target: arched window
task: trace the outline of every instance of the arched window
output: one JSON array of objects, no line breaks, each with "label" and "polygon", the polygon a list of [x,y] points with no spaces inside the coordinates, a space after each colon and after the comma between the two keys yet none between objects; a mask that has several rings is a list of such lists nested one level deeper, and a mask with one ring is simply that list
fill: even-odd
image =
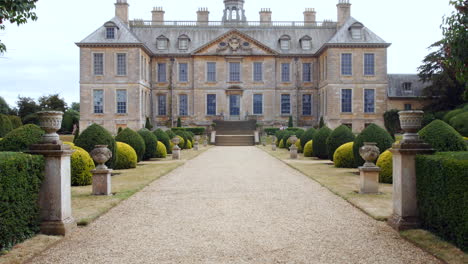
[{"label": "arched window", "polygon": [[304,50],[310,50],[312,47],[312,39],[311,37],[306,35],[307,36],[302,37],[300,40],[301,48]]},{"label": "arched window", "polygon": [[187,50],[189,46],[190,38],[188,36],[184,34],[184,35],[179,36],[178,41],[178,45],[180,50]]},{"label": "arched window", "polygon": [[363,34],[362,34],[364,26],[362,23],[357,22],[352,25],[351,25],[349,29],[352,39],[361,40],[363,38]]},{"label": "arched window", "polygon": [[168,49],[168,47],[169,39],[166,37],[162,35],[157,38],[157,49],[159,50],[163,50]]},{"label": "arched window", "polygon": [[290,36],[286,35],[282,35],[284,36],[281,36],[279,40],[280,48],[283,50],[289,50],[290,48],[290,44],[291,40]]}]

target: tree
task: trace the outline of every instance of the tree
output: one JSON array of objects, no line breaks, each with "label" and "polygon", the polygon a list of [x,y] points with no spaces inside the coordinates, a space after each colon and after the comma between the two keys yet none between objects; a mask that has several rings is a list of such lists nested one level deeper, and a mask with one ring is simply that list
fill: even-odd
[{"label": "tree", "polygon": [[[4,22],[8,21],[13,24],[21,25],[26,23],[29,18],[34,21],[38,19],[35,12],[32,12],[36,7],[37,0],[0,0],[0,30],[4,30],[5,28]],[[6,51],[6,46],[0,40],[0,55]]]},{"label": "tree", "polygon": [[153,127],[153,126],[150,121],[151,120],[147,117],[146,116],[145,128],[151,131]]},{"label": "tree", "polygon": [[289,116],[288,124],[288,128],[294,127],[293,122],[293,117],[291,116]]},{"label": "tree", "polygon": [[23,120],[24,122],[24,118],[29,115],[33,114],[39,111],[41,109],[40,108],[34,100],[35,99],[33,99],[29,97],[20,97],[19,95],[17,103],[18,113],[18,114]]},{"label": "tree", "polygon": [[319,128],[323,128],[325,125],[323,117],[320,117],[319,126]]},{"label": "tree", "polygon": [[71,107],[71,109],[76,111],[79,112],[80,112],[80,103],[78,102],[72,102]]},{"label": "tree", "polygon": [[4,114],[6,115],[11,113],[11,109],[7,103],[4,99],[4,98],[0,96],[0,114]]},{"label": "tree", "polygon": [[180,117],[177,119],[177,127],[182,127],[182,123]]},{"label": "tree", "polygon": [[39,101],[40,107],[43,110],[51,110],[65,112],[67,108],[67,105],[64,99],[59,97],[59,94],[51,94],[53,95],[44,96],[40,97],[38,101]]}]

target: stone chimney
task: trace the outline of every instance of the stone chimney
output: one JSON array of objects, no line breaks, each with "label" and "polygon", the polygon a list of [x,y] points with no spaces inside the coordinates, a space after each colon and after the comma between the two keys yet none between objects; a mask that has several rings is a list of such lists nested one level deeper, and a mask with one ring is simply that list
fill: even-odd
[{"label": "stone chimney", "polygon": [[314,8],[306,8],[304,12],[303,11],[304,17],[304,24],[307,25],[315,25],[316,23],[316,12]]},{"label": "stone chimney", "polygon": [[259,11],[260,17],[260,21],[261,25],[272,25],[272,13],[270,9],[268,8],[262,8],[260,12]]},{"label": "stone chimney", "polygon": [[339,0],[339,2],[337,5],[337,12],[338,14],[337,19],[338,27],[341,27],[351,15],[351,5],[349,0]]},{"label": "stone chimney", "polygon": [[208,8],[199,8],[199,10],[197,12],[197,25],[208,25],[209,19],[209,13]]},{"label": "stone chimney", "polygon": [[124,23],[128,24],[129,22],[129,17],[128,13],[129,5],[127,2],[127,0],[117,0],[117,2],[115,4],[115,16],[122,20]]},{"label": "stone chimney", "polygon": [[164,16],[165,12],[162,7],[154,7],[152,13],[152,25],[163,25],[164,23]]}]

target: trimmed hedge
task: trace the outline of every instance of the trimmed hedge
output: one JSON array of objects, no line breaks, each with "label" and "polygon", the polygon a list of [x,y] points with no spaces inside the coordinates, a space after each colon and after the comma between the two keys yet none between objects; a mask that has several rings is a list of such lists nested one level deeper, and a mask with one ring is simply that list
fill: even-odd
[{"label": "trimmed hedge", "polygon": [[328,157],[332,162],[334,157],[333,156],[337,148],[346,143],[354,141],[355,137],[351,130],[346,126],[345,125],[341,125],[334,130],[333,131],[327,139],[326,145],[327,144]]},{"label": "trimmed hedge", "polygon": [[160,141],[158,141],[157,146],[157,158],[166,158],[167,156],[167,150],[165,145]]},{"label": "trimmed hedge", "polygon": [[450,125],[463,136],[468,137],[468,112],[464,112],[460,114],[459,114],[454,117],[450,119]]},{"label": "trimmed hedge", "polygon": [[376,165],[381,168],[381,170],[379,174],[379,182],[392,184],[393,182],[393,157],[392,153],[388,150],[387,150],[381,154],[378,159]]},{"label": "trimmed hedge", "polygon": [[110,149],[112,153],[112,157],[106,164],[109,168],[114,168],[116,158],[117,148],[116,142],[111,133],[101,126],[97,124],[93,124],[85,129],[78,137],[74,142],[76,146],[81,147],[89,153],[94,149],[96,145],[107,145],[109,149]]},{"label": "trimmed hedge", "polygon": [[279,143],[278,147],[280,148],[284,148],[284,142],[282,138],[279,142]]},{"label": "trimmed hedge", "polygon": [[14,245],[23,241],[35,235],[39,230],[40,219],[39,214],[38,200],[41,183],[43,179],[44,161],[43,157],[39,155],[32,155],[20,153],[2,152],[0,155],[0,243],[0,252],[9,249]]},{"label": "trimmed hedge", "polygon": [[291,145],[290,141],[289,143],[289,138],[294,135],[295,135],[295,132],[293,131],[286,131],[283,135],[282,141],[283,139],[284,148],[289,149],[289,148]]},{"label": "trimmed hedge", "polygon": [[313,147],[313,155],[321,159],[328,159],[329,155],[328,153],[327,142],[328,137],[332,134],[332,130],[325,126],[321,128],[320,128],[318,132],[314,135],[313,142],[314,142]]},{"label": "trimmed hedge", "polygon": [[69,144],[74,151],[71,157],[71,186],[86,186],[92,184],[92,175],[91,170],[95,169],[95,165],[93,160],[89,153],[85,150],[81,148],[76,146],[70,142],[64,142],[65,144]]},{"label": "trimmed hedge", "polygon": [[186,145],[186,149],[192,149],[193,147],[192,142],[189,140],[188,140]]},{"label": "trimmed hedge", "polygon": [[312,141],[314,136],[317,132],[317,130],[313,128],[310,128],[300,137],[302,149],[304,149],[306,143],[308,143],[311,139]]},{"label": "trimmed hedge", "polygon": [[146,151],[146,147],[144,139],[142,138],[140,134],[136,132],[129,128],[126,128],[120,132],[115,138],[116,141],[125,143],[131,146],[135,151],[137,155],[137,162],[139,162],[143,160],[144,155]]},{"label": "trimmed hedge", "polygon": [[153,130],[153,134],[157,137],[158,141],[163,143],[167,151],[167,153],[172,154],[172,151],[170,147],[170,139],[168,135],[162,130],[160,129],[158,129],[154,131]]},{"label": "trimmed hedge", "polygon": [[1,114],[0,115],[0,138],[4,137],[7,134],[11,131],[13,130],[13,126],[10,119],[7,115]]},{"label": "trimmed hedge", "polygon": [[443,120],[444,121],[447,123],[449,123],[451,119],[459,114],[463,113],[464,111],[465,113],[465,110],[461,108],[462,109],[456,109],[449,112],[444,115]]},{"label": "trimmed hedge", "polygon": [[41,139],[44,132],[41,128],[36,125],[29,124],[24,126],[23,126],[12,131],[6,135],[0,143],[0,151],[7,151],[22,152],[28,150],[30,145],[38,143]]},{"label": "trimmed hedge", "polygon": [[301,144],[300,139],[298,139],[295,144],[296,148],[297,146],[298,153],[303,153],[303,150]]},{"label": "trimmed hedge", "polygon": [[179,148],[183,149],[183,146],[185,146],[185,139],[183,137],[176,135],[178,136],[175,136],[179,138],[179,145],[178,143]]},{"label": "trimmed hedge", "polygon": [[443,121],[439,120],[435,120],[425,127],[418,132],[422,140],[431,145],[431,147],[437,151],[443,152],[444,151],[466,151],[466,145],[461,135],[452,127]]},{"label": "trimmed hedge", "polygon": [[176,131],[184,131],[193,133],[195,135],[201,135],[205,134],[205,130],[207,130],[203,127],[178,127],[176,128],[171,128],[172,131],[176,133]]},{"label": "trimmed hedge", "polygon": [[359,149],[364,145],[364,142],[376,142],[381,154],[382,153],[391,147],[394,141],[390,134],[384,129],[375,124],[371,124],[366,128],[358,135],[354,141],[353,149],[355,164],[355,168],[363,165],[365,161],[361,157],[359,153]]},{"label": "trimmed hedge", "polygon": [[303,150],[304,156],[305,157],[312,157],[313,155],[313,140],[310,140],[310,141],[306,143]]},{"label": "trimmed hedge", "polygon": [[416,169],[419,215],[423,228],[430,230],[445,239],[452,242],[462,250],[468,252],[468,171],[468,152],[447,152],[434,155],[420,155],[416,157]]},{"label": "trimmed hedge", "polygon": [[18,117],[20,116],[10,115],[8,116],[11,122],[13,130],[14,129],[21,127],[23,124],[20,117]]},{"label": "trimmed hedge", "polygon": [[340,168],[355,168],[355,163],[354,159],[353,148],[354,142],[348,142],[337,148],[334,154],[334,159],[333,159],[335,167]]},{"label": "trimmed hedge", "polygon": [[279,128],[264,128],[264,132],[268,135],[271,136],[276,134],[279,130]]},{"label": "trimmed hedge", "polygon": [[169,137],[171,141],[175,136],[176,138],[176,134],[171,130],[166,130],[165,132]]},{"label": "trimmed hedge", "polygon": [[117,170],[122,169],[129,169],[136,168],[137,164],[137,154],[135,150],[128,144],[121,142],[116,142],[117,146],[117,157],[115,165],[115,169]]},{"label": "trimmed hedge", "polygon": [[145,128],[138,130],[138,133],[143,139],[145,143],[145,153],[143,156],[143,160],[148,160],[156,157],[157,145],[158,141],[156,137],[152,132]]},{"label": "trimmed hedge", "polygon": [[286,132],[286,130],[279,130],[275,135],[275,136],[277,139],[276,144],[278,148],[279,146],[279,144],[282,139],[283,139],[284,135]]}]

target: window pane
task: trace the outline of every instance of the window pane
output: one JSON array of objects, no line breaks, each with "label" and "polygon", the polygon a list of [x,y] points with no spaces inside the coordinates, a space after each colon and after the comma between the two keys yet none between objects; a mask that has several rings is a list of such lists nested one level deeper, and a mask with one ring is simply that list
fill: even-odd
[{"label": "window pane", "polygon": [[348,53],[344,54],[342,54],[341,63],[341,69],[342,75],[352,75],[352,54]]},{"label": "window pane", "polygon": [[179,115],[182,116],[187,116],[188,114],[188,96],[186,95],[179,95]]},{"label": "window pane", "polygon": [[311,63],[304,63],[303,66],[303,82],[310,82],[312,81],[312,77]]},{"label": "window pane", "polygon": [[166,39],[158,39],[157,42],[157,48],[160,50],[167,49],[168,44],[168,40]]},{"label": "window pane", "polygon": [[94,53],[94,75],[103,75],[104,73],[104,54],[102,53]]},{"label": "window pane", "polygon": [[312,95],[310,94],[304,94],[302,100],[302,114],[305,116],[311,116],[312,114]]},{"label": "window pane", "polygon": [[308,50],[311,49],[311,41],[309,40],[302,40],[302,47],[304,50]]},{"label": "window pane", "polygon": [[346,113],[351,113],[352,111],[352,90],[350,89],[344,89],[343,88],[342,93],[341,104],[342,102],[341,109],[342,107],[341,112]]},{"label": "window pane", "polygon": [[167,111],[166,104],[167,103],[166,99],[166,95],[158,95],[158,114],[159,116],[163,116],[167,115]]},{"label": "window pane", "polygon": [[374,113],[375,111],[375,90],[371,89],[365,89],[365,101],[364,105],[365,109],[365,113]]},{"label": "window pane", "polygon": [[412,105],[410,104],[405,104],[404,106],[405,110],[408,110],[406,111],[412,110]]},{"label": "window pane", "polygon": [[214,94],[208,94],[207,97],[207,115],[216,115],[216,95]]},{"label": "window pane", "polygon": [[288,94],[285,94],[281,95],[281,114],[290,114],[290,95]]},{"label": "window pane", "polygon": [[240,82],[240,63],[236,62],[233,62],[229,63],[229,68],[230,72],[229,77],[229,81],[234,82]]},{"label": "window pane", "polygon": [[375,59],[374,54],[365,54],[364,57],[364,74],[367,75],[374,75],[375,73]]},{"label": "window pane", "polygon": [[282,63],[281,66],[281,81],[284,82],[290,82],[290,64],[288,63]]},{"label": "window pane", "polygon": [[291,41],[284,39],[279,41],[281,42],[280,43],[281,49],[286,50],[288,50],[290,45],[289,46],[290,42]]},{"label": "window pane", "polygon": [[104,94],[103,90],[95,90],[93,91],[94,105],[94,113],[98,114],[102,114],[103,112],[103,94]]},{"label": "window pane", "polygon": [[207,81],[210,82],[216,82],[216,63],[214,62],[208,62],[207,65]]},{"label": "window pane", "polygon": [[254,65],[254,81],[258,82],[263,81],[263,63],[259,62],[255,62]]},{"label": "window pane", "polygon": [[123,114],[127,113],[127,91],[125,90],[117,90],[116,94],[117,108],[117,113],[119,114]]},{"label": "window pane", "polygon": [[179,39],[179,49],[184,50],[188,49],[188,39]]},{"label": "window pane", "polygon": [[165,82],[167,81],[166,76],[166,63],[158,63],[158,82]]},{"label": "window pane", "polygon": [[263,113],[263,95],[261,94],[254,94],[253,101],[253,114],[256,115],[262,115]]},{"label": "window pane", "polygon": [[186,63],[180,63],[179,66],[179,81],[182,82],[187,82],[188,80],[188,64]]},{"label": "window pane", "polygon": [[117,55],[117,75],[126,75],[127,73],[127,69],[126,54],[120,53],[118,54]]},{"label": "window pane", "polygon": [[107,28],[106,29],[106,38],[109,39],[115,39],[115,28],[111,27]]}]

